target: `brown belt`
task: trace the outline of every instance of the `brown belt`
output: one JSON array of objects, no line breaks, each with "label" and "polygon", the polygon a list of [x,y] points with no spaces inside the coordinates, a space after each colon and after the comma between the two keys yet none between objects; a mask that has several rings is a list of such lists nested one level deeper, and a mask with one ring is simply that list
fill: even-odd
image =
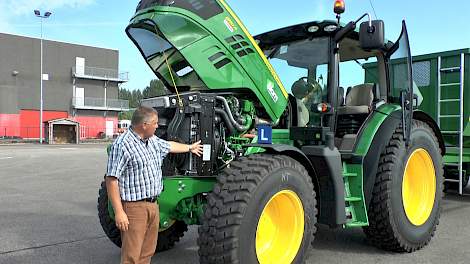
[{"label": "brown belt", "polygon": [[122,201],[125,202],[146,202],[155,203],[157,201],[158,197],[159,196],[154,196],[156,197],[152,197],[141,199],[142,200],[132,201]]}]

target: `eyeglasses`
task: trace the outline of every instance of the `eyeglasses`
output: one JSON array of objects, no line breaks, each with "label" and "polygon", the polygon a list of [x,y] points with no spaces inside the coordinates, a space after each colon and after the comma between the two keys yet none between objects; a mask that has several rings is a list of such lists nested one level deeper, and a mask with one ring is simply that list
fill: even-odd
[{"label": "eyeglasses", "polygon": [[158,120],[154,120],[150,122],[144,122],[144,124],[153,125],[157,125],[158,124]]}]

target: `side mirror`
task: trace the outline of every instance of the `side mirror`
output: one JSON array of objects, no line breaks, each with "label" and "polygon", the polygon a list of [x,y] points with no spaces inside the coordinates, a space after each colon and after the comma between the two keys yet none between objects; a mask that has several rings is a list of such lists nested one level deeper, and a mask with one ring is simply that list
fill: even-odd
[{"label": "side mirror", "polygon": [[367,50],[378,49],[384,47],[384,22],[381,20],[373,20],[370,27],[369,22],[364,22],[360,24],[359,38],[362,49]]}]

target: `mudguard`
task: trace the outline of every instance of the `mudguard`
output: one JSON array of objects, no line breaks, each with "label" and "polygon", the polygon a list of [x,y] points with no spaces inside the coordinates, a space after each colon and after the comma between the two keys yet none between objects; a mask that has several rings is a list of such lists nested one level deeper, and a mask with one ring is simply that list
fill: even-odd
[{"label": "mudguard", "polygon": [[[380,155],[386,145],[389,141],[396,128],[401,124],[401,109],[392,110],[390,107],[389,110],[385,111],[387,115],[380,123],[368,124],[367,125],[376,126],[376,131],[369,146],[356,146],[356,153],[360,155],[365,153],[363,161],[363,187],[365,200],[367,208],[368,208],[372,195],[372,190],[374,186]],[[423,112],[416,109],[413,113],[413,119],[419,120],[425,122],[432,128],[438,139],[443,156],[445,152],[444,140],[441,133],[433,119]],[[360,151],[357,149],[367,147],[366,151]],[[363,132],[360,136],[368,137]]]}]

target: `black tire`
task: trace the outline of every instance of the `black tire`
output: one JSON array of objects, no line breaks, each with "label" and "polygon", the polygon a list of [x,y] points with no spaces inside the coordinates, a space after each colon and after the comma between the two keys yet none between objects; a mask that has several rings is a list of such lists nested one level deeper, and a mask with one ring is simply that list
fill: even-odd
[{"label": "black tire", "polygon": [[[100,188],[99,193],[98,202],[97,206],[100,223],[103,230],[108,237],[116,246],[121,247],[121,235],[119,230],[116,226],[114,221],[109,214],[108,207],[108,198],[106,186],[105,182],[103,181]],[[187,225],[182,221],[176,221],[169,227],[164,230],[159,232],[158,237],[157,247],[155,252],[161,252],[173,248],[176,242],[178,242],[187,230]]]},{"label": "black tire", "polygon": [[105,181],[103,181],[99,190],[98,202],[97,206],[100,223],[103,230],[108,237],[116,246],[121,247],[122,242],[120,232],[116,226],[114,221],[109,214],[108,207],[108,197],[106,185]]},{"label": "black tire", "polygon": [[258,223],[264,208],[270,199],[283,190],[291,191],[296,194],[301,202],[304,212],[304,227],[300,247],[297,251],[293,263],[303,263],[316,231],[317,215],[315,191],[311,179],[303,165],[290,157],[279,155],[255,154],[233,161],[219,176],[212,192],[207,195],[207,202],[202,219],[202,225],[198,228],[199,236],[198,240],[200,261],[201,264],[228,263],[258,263],[255,243]]},{"label": "black tire", "polygon": [[[369,226],[364,228],[364,232],[372,244],[385,250],[399,252],[412,252],[421,248],[428,244],[434,234],[439,221],[441,210],[441,203],[443,195],[443,167],[441,151],[439,147],[437,138],[430,127],[424,122],[413,120],[410,143],[406,149],[401,126],[397,128],[391,138],[381,155],[371,202],[368,209]],[[436,191],[431,213],[422,225],[415,225],[411,223],[406,214],[403,203],[402,192],[402,185],[405,167],[412,152],[420,148],[426,150],[431,158],[434,167],[436,182]]]},{"label": "black tire", "polygon": [[470,180],[470,163],[466,163],[465,170],[466,170],[466,174],[464,178],[465,180],[464,184],[463,185],[464,188],[467,187]]},{"label": "black tire", "polygon": [[[451,166],[453,167],[445,167],[444,170],[444,176],[446,179],[459,180],[459,174],[458,167]],[[447,192],[452,193],[456,191],[459,191],[459,183],[457,182],[450,182],[448,181],[444,183],[444,192]],[[462,186],[465,189],[469,182],[470,176],[470,165],[466,164],[466,167],[464,163],[464,168],[466,172],[463,176]]]}]

